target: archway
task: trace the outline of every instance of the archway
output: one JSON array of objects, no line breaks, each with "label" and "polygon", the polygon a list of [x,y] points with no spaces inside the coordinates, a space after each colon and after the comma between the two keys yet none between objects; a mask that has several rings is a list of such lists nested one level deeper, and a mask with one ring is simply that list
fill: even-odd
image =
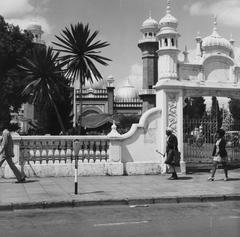
[{"label": "archway", "polygon": [[[165,136],[165,131],[167,127],[171,127],[174,132],[177,136],[179,141],[179,149],[182,155],[181,160],[181,171],[185,173],[187,165],[189,162],[184,146],[187,138],[184,135],[184,123],[183,114],[184,102],[186,98],[191,97],[211,96],[233,98],[240,99],[240,72],[239,67],[237,67],[229,57],[214,55],[216,56],[207,57],[200,65],[180,65],[179,76],[177,79],[159,79],[155,87],[156,91],[156,106],[162,110],[162,116],[160,136],[160,144],[161,150],[164,154],[166,141]],[[207,127],[202,120],[202,126],[209,130],[208,126],[215,126],[213,120]],[[201,124],[198,122],[194,125],[199,129]],[[204,156],[211,155],[209,152]],[[211,128],[211,130],[216,130],[216,128]],[[209,140],[213,141],[213,137]]]}]

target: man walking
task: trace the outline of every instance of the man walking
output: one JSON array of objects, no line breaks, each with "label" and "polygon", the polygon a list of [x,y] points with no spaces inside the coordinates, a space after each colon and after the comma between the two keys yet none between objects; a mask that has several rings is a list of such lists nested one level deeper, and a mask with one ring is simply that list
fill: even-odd
[{"label": "man walking", "polygon": [[176,154],[177,151],[178,153],[178,142],[177,138],[172,132],[171,128],[167,128],[166,133],[167,137],[166,152],[167,157],[165,163],[166,164],[168,165],[169,170],[172,174],[172,175],[169,179],[171,180],[178,179],[178,177],[175,168],[174,158]]},{"label": "man walking", "polygon": [[19,183],[25,182],[26,175],[21,173],[17,168],[12,160],[12,157],[14,157],[13,146],[13,142],[11,134],[11,132],[15,130],[14,125],[9,123],[8,128],[7,128],[3,130],[2,135],[0,150],[0,168],[4,162],[5,161],[7,162],[10,168],[11,168]]}]

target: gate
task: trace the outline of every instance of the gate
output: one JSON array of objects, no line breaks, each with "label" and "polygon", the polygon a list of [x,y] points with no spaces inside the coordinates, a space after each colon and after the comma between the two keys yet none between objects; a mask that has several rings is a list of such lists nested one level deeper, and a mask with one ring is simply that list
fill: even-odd
[{"label": "gate", "polygon": [[[201,119],[197,119],[195,120],[184,120],[183,126],[184,136],[184,158],[188,169],[189,168],[206,169],[210,169],[212,164],[212,152],[214,144],[216,140],[215,135],[218,128],[217,120]],[[226,132],[225,138],[227,143],[226,146],[227,151],[229,160],[232,166],[240,165],[240,130],[238,124],[231,124],[222,124],[222,127]],[[232,130],[236,128],[238,130]]]},{"label": "gate", "polygon": [[195,119],[189,120],[184,120],[183,128],[184,134],[184,157],[188,167],[207,168],[211,167],[212,160],[211,156],[213,147],[215,140],[215,134],[217,130],[217,124],[216,120],[212,120],[202,119],[201,120]]}]

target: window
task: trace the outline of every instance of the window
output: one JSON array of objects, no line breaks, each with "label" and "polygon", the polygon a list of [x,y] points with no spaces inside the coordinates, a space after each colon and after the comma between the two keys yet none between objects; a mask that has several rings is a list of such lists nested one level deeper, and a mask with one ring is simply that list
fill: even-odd
[{"label": "window", "polygon": [[166,37],[164,41],[165,42],[165,46],[168,46],[168,41]]},{"label": "window", "polygon": [[172,37],[171,42],[172,46],[174,46],[174,39]]}]

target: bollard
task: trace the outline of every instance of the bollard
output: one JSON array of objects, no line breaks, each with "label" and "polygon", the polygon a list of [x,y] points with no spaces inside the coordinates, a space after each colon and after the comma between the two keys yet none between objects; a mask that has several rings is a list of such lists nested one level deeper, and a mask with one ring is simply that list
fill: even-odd
[{"label": "bollard", "polygon": [[75,168],[74,183],[74,191],[75,189],[74,193],[77,194],[78,194],[78,157],[81,143],[80,145],[80,143],[78,139],[75,139],[73,142],[73,147],[75,155]]}]

